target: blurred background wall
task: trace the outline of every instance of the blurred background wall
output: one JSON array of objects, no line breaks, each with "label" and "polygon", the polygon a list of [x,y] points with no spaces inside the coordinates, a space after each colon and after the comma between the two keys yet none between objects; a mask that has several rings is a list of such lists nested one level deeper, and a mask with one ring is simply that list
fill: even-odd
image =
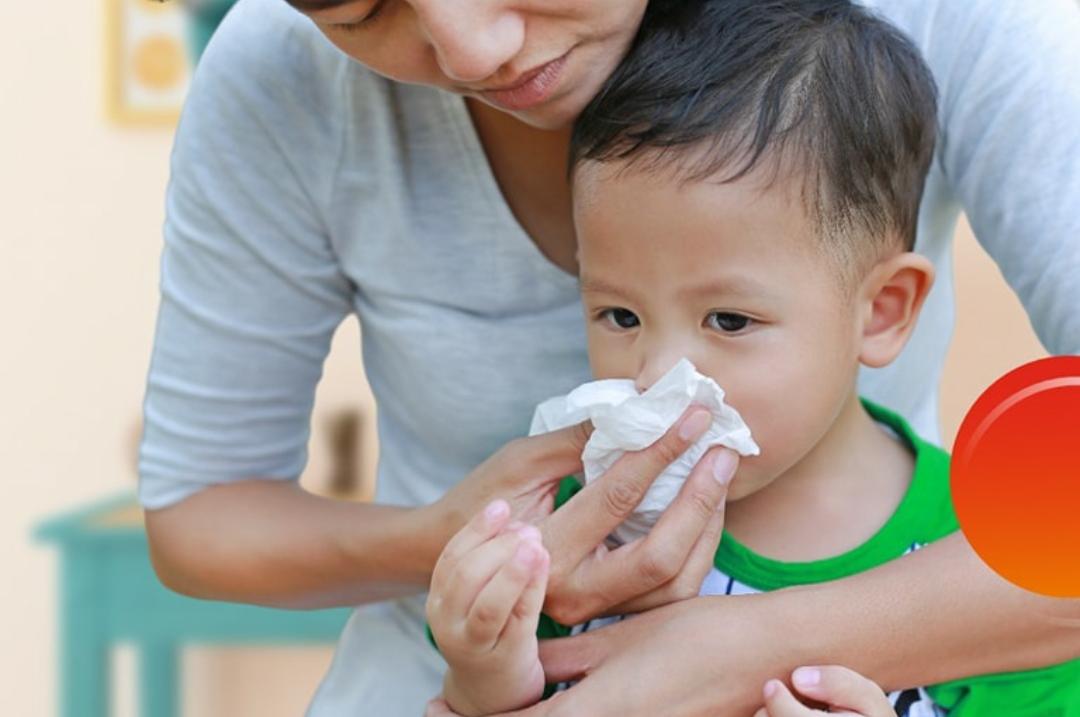
[{"label": "blurred background wall", "polygon": [[[29,541],[31,526],[45,515],[134,486],[134,444],[157,302],[157,276],[171,128],[117,126],[106,119],[104,108],[103,0],[70,3],[0,2],[0,130],[0,325],[4,330],[0,364],[0,447],[6,492],[0,504],[1,563],[5,568],[0,629],[6,643],[0,653],[5,714],[52,715],[56,704],[56,561],[53,549]],[[958,323],[942,389],[942,431],[948,446],[967,407],[990,382],[1012,367],[1043,354],[1016,299],[963,225],[956,244]],[[193,649],[184,656],[186,716],[299,715],[332,655],[329,647],[279,649]],[[330,468],[326,422],[344,408],[362,408],[361,474],[370,477],[375,458],[372,409],[359,362],[359,334],[354,320],[339,330],[317,401],[311,462],[303,482],[314,490],[324,488]],[[118,651],[117,715],[134,714],[131,655]]]}]

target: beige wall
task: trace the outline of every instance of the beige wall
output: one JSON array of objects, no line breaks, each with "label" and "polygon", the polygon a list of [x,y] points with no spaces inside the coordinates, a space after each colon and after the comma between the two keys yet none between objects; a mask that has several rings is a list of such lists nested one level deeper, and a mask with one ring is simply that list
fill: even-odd
[{"label": "beige wall", "polygon": [[[5,474],[0,565],[7,567],[0,631],[8,644],[0,652],[0,674],[19,677],[3,690],[7,714],[51,715],[55,701],[55,554],[27,540],[32,523],[49,513],[135,485],[130,441],[139,409],[154,319],[162,205],[170,138],[168,130],[117,129],[102,120],[101,6],[93,3],[0,2],[0,97],[4,98],[0,124],[0,325],[5,330],[0,360],[0,448]],[[1003,371],[1041,353],[1014,298],[966,233],[958,244],[960,314],[956,345],[950,356],[943,395],[944,433],[950,441],[960,416],[982,388]],[[331,656],[328,648],[296,650],[198,650],[186,657],[188,714],[273,717],[298,714]],[[357,329],[351,322],[339,333],[319,396],[316,431],[332,409],[369,401],[359,370]],[[121,713],[130,714],[130,660],[120,654]],[[327,468],[318,434],[307,482],[316,486]]]}]

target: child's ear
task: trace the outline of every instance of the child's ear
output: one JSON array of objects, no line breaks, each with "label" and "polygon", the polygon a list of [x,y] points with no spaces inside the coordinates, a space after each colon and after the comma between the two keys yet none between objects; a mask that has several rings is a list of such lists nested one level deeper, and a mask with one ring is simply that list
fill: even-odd
[{"label": "child's ear", "polygon": [[859,300],[861,316],[861,338],[859,359],[862,364],[875,368],[885,366],[894,360],[906,343],[915,327],[918,315],[934,280],[935,271],[932,263],[924,257],[911,252],[904,252],[883,260],[872,268],[860,287]]}]

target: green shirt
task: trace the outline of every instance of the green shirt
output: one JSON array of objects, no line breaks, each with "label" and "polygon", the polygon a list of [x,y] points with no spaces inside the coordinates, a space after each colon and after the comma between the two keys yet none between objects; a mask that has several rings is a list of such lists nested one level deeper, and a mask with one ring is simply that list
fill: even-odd
[{"label": "green shirt", "polygon": [[[873,568],[958,530],[949,487],[949,454],[918,437],[899,415],[863,399],[863,406],[875,420],[892,430],[915,455],[914,473],[908,490],[887,522],[863,544],[840,555],[815,561],[789,562],[774,560],[755,553],[725,532],[715,556],[714,569],[705,582],[703,594],[743,594],[834,580]],[[1080,659],[1048,668],[967,678],[916,690],[909,690],[889,695],[901,714],[948,714],[952,717],[1080,717]],[[565,636],[572,631],[543,616],[539,632],[541,637]],[[561,505],[581,487],[570,477],[563,481],[556,504]]]}]

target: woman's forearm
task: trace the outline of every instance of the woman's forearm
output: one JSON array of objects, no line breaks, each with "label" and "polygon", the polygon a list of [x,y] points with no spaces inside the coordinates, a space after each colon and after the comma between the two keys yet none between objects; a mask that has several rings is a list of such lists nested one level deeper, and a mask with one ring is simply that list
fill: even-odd
[{"label": "woman's forearm", "polygon": [[433,566],[445,540],[438,521],[425,508],[409,509],[335,500],[309,494],[292,481],[251,480],[209,488],[165,509],[147,512],[146,523],[153,563],[162,582],[171,589],[195,597],[291,608],[316,608],[362,604],[415,593],[426,589]]},{"label": "woman's forearm", "polygon": [[889,690],[936,683],[965,676],[1036,668],[1080,657],[1080,599],[1051,598],[1024,591],[999,577],[983,564],[960,533],[871,571],[838,581],[775,592],[782,619],[792,618],[799,625],[801,664],[841,664],[857,669]]}]

